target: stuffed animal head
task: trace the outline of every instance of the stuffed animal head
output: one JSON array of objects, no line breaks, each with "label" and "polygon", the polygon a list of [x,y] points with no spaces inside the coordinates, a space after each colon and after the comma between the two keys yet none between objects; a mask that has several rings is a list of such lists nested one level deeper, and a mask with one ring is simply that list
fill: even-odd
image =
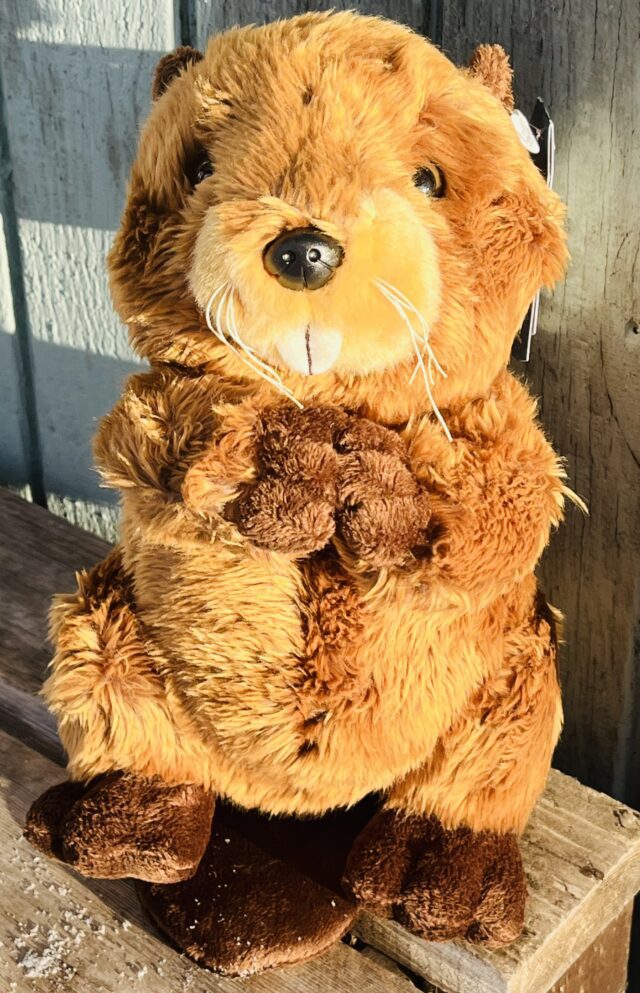
[{"label": "stuffed animal head", "polygon": [[204,55],[185,47],[160,61],[153,87],[154,103],[133,168],[124,216],[110,256],[113,296],[138,350],[152,361],[203,367],[255,389],[279,389],[298,403],[343,402],[391,420],[482,395],[507,362],[513,338],[537,290],[561,278],[566,260],[562,205],[533,165],[512,124],[511,69],[499,46],[482,46],[465,69],[457,68],[429,42],[391,21],[349,13],[313,13],[263,26],[234,29],[212,39]]}]

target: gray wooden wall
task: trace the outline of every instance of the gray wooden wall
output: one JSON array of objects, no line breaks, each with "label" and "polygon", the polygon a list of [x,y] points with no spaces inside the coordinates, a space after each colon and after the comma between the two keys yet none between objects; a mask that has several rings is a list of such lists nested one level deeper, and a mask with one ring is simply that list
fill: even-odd
[{"label": "gray wooden wall", "polygon": [[562,669],[567,718],[557,763],[592,784],[640,806],[640,728],[637,718],[640,693],[640,308],[638,191],[640,187],[640,61],[637,57],[640,11],[637,0],[492,0],[385,0],[315,3],[298,0],[3,0],[0,10],[0,191],[3,224],[0,234],[0,481],[25,489],[36,500],[100,533],[112,535],[116,512],[91,469],[90,440],[97,419],[110,407],[134,361],[108,300],[103,259],[117,222],[139,125],[148,110],[151,73],[158,56],[181,41],[203,46],[208,35],[238,22],[262,21],[309,9],[350,7],[394,17],[437,40],[454,59],[464,62],[477,42],[500,40],[513,55],[519,106],[528,111],[538,93],[549,103],[558,129],[557,187],[568,203],[572,266],[566,285],[543,304],[540,329],[527,375],[542,401],[542,418],[559,451],[567,456],[571,482],[591,507],[589,519],[573,510],[542,564],[541,575],[549,597],[568,615]]}]

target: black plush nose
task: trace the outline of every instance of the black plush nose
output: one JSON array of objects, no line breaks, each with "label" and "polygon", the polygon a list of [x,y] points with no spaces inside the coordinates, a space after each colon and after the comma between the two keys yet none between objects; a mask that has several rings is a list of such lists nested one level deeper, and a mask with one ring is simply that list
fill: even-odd
[{"label": "black plush nose", "polygon": [[283,233],[266,247],[263,257],[265,267],[269,273],[276,277],[282,286],[292,290],[315,290],[325,285],[332,277],[337,267],[341,264],[344,254],[342,247],[332,238],[313,228],[300,228]]}]

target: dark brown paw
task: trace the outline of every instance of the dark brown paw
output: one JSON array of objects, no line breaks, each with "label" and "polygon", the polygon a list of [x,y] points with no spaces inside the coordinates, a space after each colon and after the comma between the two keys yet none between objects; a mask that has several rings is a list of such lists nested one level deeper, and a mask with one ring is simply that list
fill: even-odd
[{"label": "dark brown paw", "polygon": [[258,546],[299,556],[309,555],[325,546],[334,534],[338,460],[333,444],[336,433],[345,422],[345,415],[336,407],[311,408],[301,411],[294,407],[282,405],[267,412],[261,419],[258,431],[256,453],[258,477],[227,510],[227,515],[244,535]]},{"label": "dark brown paw", "polygon": [[61,827],[66,816],[75,802],[86,792],[86,786],[77,782],[68,781],[53,786],[40,796],[31,806],[28,812],[24,829],[24,836],[29,843],[48,857],[63,860],[61,845]]},{"label": "dark brown paw", "polygon": [[44,853],[68,864],[83,874],[98,878],[134,877],[155,882],[173,882],[186,879],[195,871],[208,842],[214,803],[213,795],[195,786],[169,786],[156,779],[147,779],[119,772],[101,777],[86,787],[75,783],[64,783],[50,789],[33,804],[27,816],[25,835],[28,841]]},{"label": "dark brown paw", "polygon": [[344,879],[345,890],[362,903],[387,912],[411,931],[429,940],[446,940],[463,936],[474,942],[497,948],[512,941],[523,931],[526,882],[516,837],[488,832],[476,833],[465,827],[446,831],[435,818],[405,817],[392,811],[383,811],[374,818],[356,841],[348,861]]},{"label": "dark brown paw", "polygon": [[193,879],[176,885],[165,886],[137,884],[141,902],[156,924],[181,949],[198,962],[221,974],[244,976],[282,965],[303,961],[321,953],[342,936],[353,922],[356,906],[300,872],[291,865],[265,852],[216,819],[209,847]]},{"label": "dark brown paw", "polygon": [[431,514],[429,499],[409,467],[405,444],[396,432],[364,419],[354,419],[337,438],[339,457],[337,539],[348,552],[374,569],[405,566],[415,559],[424,555],[428,549]]}]

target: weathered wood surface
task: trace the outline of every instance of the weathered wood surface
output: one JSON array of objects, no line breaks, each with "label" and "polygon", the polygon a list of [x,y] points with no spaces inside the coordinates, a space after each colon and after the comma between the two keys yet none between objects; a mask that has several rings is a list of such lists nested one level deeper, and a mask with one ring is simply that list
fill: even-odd
[{"label": "weathered wood surface", "polygon": [[556,187],[567,204],[572,262],[565,285],[541,308],[541,322],[528,375],[542,399],[541,416],[559,452],[567,456],[571,483],[590,506],[589,518],[572,511],[547,553],[541,573],[546,593],[567,615],[562,670],[566,723],[557,759],[566,770],[637,807],[640,803],[640,724],[637,719],[640,702],[640,628],[638,592],[640,588],[640,314],[640,232],[637,192],[640,187],[640,64],[637,45],[640,34],[640,4],[635,0],[585,0],[576,6],[565,0],[540,5],[528,0],[444,0],[444,49],[456,60],[465,60],[477,42],[500,41],[513,56],[519,105],[529,111],[538,94],[546,100],[557,127]]},{"label": "weathered wood surface", "polygon": [[443,988],[458,993],[546,993],[567,971],[570,965],[579,959],[605,927],[612,923],[632,900],[640,885],[640,814],[580,785],[577,781],[553,770],[544,794],[536,808],[521,844],[530,890],[525,932],[515,944],[499,951],[489,951],[457,942],[434,944],[415,938],[395,923],[365,915],[356,928],[361,939]]},{"label": "weathered wood surface", "polygon": [[[555,984],[549,993],[623,993],[627,988],[627,969],[630,933],[633,906],[631,902],[611,923],[576,962],[568,969],[566,974]],[[633,988],[629,985],[629,993],[633,993]]]},{"label": "weathered wood surface", "polygon": [[50,655],[50,648],[47,642],[47,615],[52,595],[57,592],[71,592],[75,587],[75,573],[77,569],[89,567],[104,557],[110,547],[98,537],[78,529],[43,509],[28,503],[5,490],[0,490],[0,677],[4,683],[29,693],[37,693],[41,687]]},{"label": "weathered wood surface", "polygon": [[[362,954],[380,972],[404,981],[407,993],[415,986],[407,982],[397,963],[425,981],[423,988],[434,993],[548,993],[621,993],[625,989],[632,896],[640,884],[640,815],[582,786],[560,773],[552,772],[546,793],[537,808],[523,844],[531,893],[525,936],[511,948],[491,953],[460,943],[432,944],[420,940],[394,923],[364,914],[353,932],[369,945]],[[43,702],[33,699],[25,709],[19,725],[9,722],[8,731],[22,733],[39,752],[56,752]],[[138,942],[151,930],[137,906],[135,895],[129,885],[85,881],[81,883],[97,896],[122,909],[141,926]],[[54,940],[54,960],[50,962],[42,944],[44,932],[35,930],[26,969],[50,968],[49,977],[65,974],[63,954],[76,933],[72,925]],[[61,778],[60,768],[30,754],[26,789],[33,788],[32,797]],[[68,876],[73,874],[36,857],[32,870],[51,893],[61,892],[56,883],[59,873]],[[20,881],[2,866],[2,876],[13,895]],[[0,762],[3,769],[11,768],[3,754],[3,743],[11,751],[7,736],[0,732]],[[75,909],[80,918],[93,913],[85,895]],[[7,728],[4,709],[0,705],[0,728]],[[40,768],[46,769],[46,777],[31,779]],[[91,932],[104,934],[101,923]],[[25,796],[21,810],[25,811],[30,797]],[[139,949],[145,963],[148,949]],[[329,984],[334,965],[329,959]],[[0,809],[0,841],[2,845],[2,815]],[[65,922],[74,925],[72,913]],[[121,980],[127,971],[118,971]]]},{"label": "weathered wood surface", "polygon": [[216,0],[194,0],[189,6],[188,30],[194,43],[203,47],[212,34],[239,24],[263,23],[309,11],[336,10],[356,10],[362,13],[381,15],[408,25],[420,33],[430,35],[432,13],[437,4],[428,0],[343,0],[320,0],[313,2],[306,0],[227,0],[223,4]]},{"label": "weathered wood surface", "polygon": [[41,858],[21,837],[21,829],[28,806],[43,789],[60,778],[60,770],[16,740],[0,732],[0,860],[4,895],[9,895],[0,911],[0,989],[5,993],[115,993],[269,993],[358,993],[365,988],[375,993],[408,993],[415,988],[405,976],[396,974],[341,943],[311,963],[240,980],[217,977],[198,968],[159,939],[141,913],[132,885],[125,882],[86,881],[69,869]]},{"label": "weathered wood surface", "polygon": [[[545,993],[616,918],[640,887],[640,815],[554,771],[523,840],[523,853],[531,892],[525,935],[510,948],[493,953],[461,943],[431,944],[416,938],[395,923],[364,915],[356,930],[362,940],[443,989],[459,993]],[[27,696],[38,689],[49,654],[42,644],[46,612],[51,593],[71,586],[74,567],[91,564],[107,551],[105,543],[9,493],[0,491],[0,630],[0,725],[49,756],[61,758],[53,729],[42,704]],[[59,779],[60,771],[46,765],[52,775],[47,785]],[[602,987],[597,993],[619,993]],[[571,985],[563,993],[574,993]]]}]

